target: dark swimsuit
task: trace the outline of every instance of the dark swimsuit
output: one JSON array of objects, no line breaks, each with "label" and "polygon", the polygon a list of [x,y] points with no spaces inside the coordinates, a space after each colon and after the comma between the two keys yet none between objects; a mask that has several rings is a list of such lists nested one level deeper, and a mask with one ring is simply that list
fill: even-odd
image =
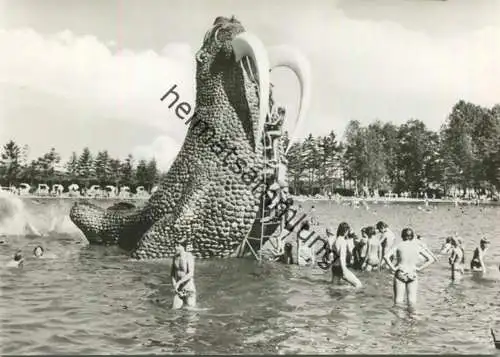
[{"label": "dark swimsuit", "polygon": [[481,268],[481,264],[479,258],[479,248],[475,248],[477,249],[474,252],[473,258],[471,261],[470,266],[471,270],[479,269]]},{"label": "dark swimsuit", "polygon": [[410,274],[400,269],[398,269],[395,274],[395,278],[406,284],[412,282],[416,279],[416,274]]},{"label": "dark swimsuit", "polygon": [[177,294],[181,299],[185,299],[191,297],[195,295],[195,290],[192,289],[188,289],[183,287],[183,288],[178,289]]},{"label": "dark swimsuit", "polygon": [[[325,249],[326,251],[323,257],[322,261],[318,262],[318,266],[324,270],[328,270],[331,266],[332,272],[332,274],[338,276],[342,276],[343,274],[342,268],[341,265],[334,265],[338,260],[339,259],[339,255],[333,250],[329,247],[328,243],[325,243]],[[333,253],[335,257],[334,257],[333,261],[329,262],[328,256],[329,258],[330,253]]]}]

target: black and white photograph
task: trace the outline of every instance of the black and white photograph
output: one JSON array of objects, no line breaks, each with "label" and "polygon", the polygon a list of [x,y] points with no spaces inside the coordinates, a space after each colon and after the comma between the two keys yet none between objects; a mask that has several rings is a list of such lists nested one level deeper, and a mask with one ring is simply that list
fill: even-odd
[{"label": "black and white photograph", "polygon": [[154,354],[367,355],[500,355],[500,0],[182,0],[0,0],[0,355],[150,355]]}]

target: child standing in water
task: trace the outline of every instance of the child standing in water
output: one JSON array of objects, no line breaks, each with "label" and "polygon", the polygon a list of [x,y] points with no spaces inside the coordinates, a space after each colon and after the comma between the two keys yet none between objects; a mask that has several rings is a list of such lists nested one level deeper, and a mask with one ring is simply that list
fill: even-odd
[{"label": "child standing in water", "polygon": [[327,227],[325,230],[325,234],[326,240],[324,246],[324,253],[321,261],[318,262],[318,266],[322,269],[324,270],[328,270],[331,266],[331,265],[334,260],[333,248],[333,244],[335,243],[336,238],[331,227]]},{"label": "child standing in water", "polygon": [[367,227],[365,231],[367,238],[367,249],[365,261],[362,267],[362,269],[367,271],[371,271],[375,269],[380,269],[382,258],[382,247],[379,239],[376,235],[375,227]]},{"label": "child standing in water", "polygon": [[297,261],[298,265],[304,266],[313,265],[315,264],[315,257],[313,253],[311,248],[307,246],[306,242],[314,232],[311,231],[309,221],[305,220],[302,224],[300,229],[297,234]]},{"label": "child standing in water", "polygon": [[481,272],[486,273],[486,266],[484,262],[484,257],[487,251],[490,242],[484,237],[483,237],[480,242],[480,246],[478,247],[474,250],[473,257],[471,261],[470,266],[471,271],[477,272]]},{"label": "child standing in water", "polygon": [[449,263],[451,267],[451,281],[460,281],[464,273],[465,258],[463,249],[460,242],[457,238],[453,237],[450,241],[451,247],[451,254],[449,258]]},{"label": "child standing in water", "polygon": [[354,267],[357,269],[361,269],[365,260],[367,251],[367,238],[366,229],[369,227],[365,227],[361,229],[361,237],[354,240],[354,249],[353,253],[354,259]]},{"label": "child standing in water", "polygon": [[[390,250],[394,244],[396,238],[394,233],[390,230],[388,225],[384,222],[381,221],[377,222],[376,227],[380,234],[380,242],[382,249],[382,256],[384,257],[386,253],[386,252]],[[382,267],[386,264],[382,263]]]},{"label": "child standing in water", "polygon": [[312,205],[311,209],[309,213],[310,217],[310,224],[314,226],[319,224],[317,220],[316,214],[316,210],[315,205]]},{"label": "child standing in water", "polygon": [[171,268],[171,277],[175,295],[173,301],[173,309],[181,309],[184,305],[188,307],[194,307],[196,304],[196,290],[194,280],[194,273],[195,267],[194,256],[190,253],[191,245],[187,240],[176,242],[176,249]]}]

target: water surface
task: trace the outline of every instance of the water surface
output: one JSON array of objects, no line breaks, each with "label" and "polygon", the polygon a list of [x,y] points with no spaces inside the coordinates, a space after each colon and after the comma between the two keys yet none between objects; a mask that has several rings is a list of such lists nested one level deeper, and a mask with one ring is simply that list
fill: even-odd
[{"label": "water surface", "polygon": [[[371,205],[369,210],[328,202],[305,202],[304,207],[316,206],[319,219],[335,228],[344,219],[359,231],[362,226],[384,219],[396,233],[409,224],[425,237],[427,243],[435,253],[441,245],[443,237],[457,230],[466,240],[467,264],[482,233],[493,242],[487,258],[491,273],[489,278],[474,277],[468,274],[461,284],[450,284],[447,260],[444,256],[421,274],[418,313],[410,316],[406,311],[392,309],[392,277],[387,273],[356,273],[366,287],[356,292],[345,286],[336,287],[330,284],[330,275],[318,269],[272,264],[259,264],[249,259],[198,260],[196,268],[196,281],[200,311],[171,311],[172,289],[169,276],[170,261],[133,262],[116,247],[85,247],[78,232],[68,226],[59,233],[44,238],[8,237],[10,244],[0,245],[0,258],[2,266],[19,247],[29,256],[35,245],[41,243],[59,259],[36,260],[28,257],[22,270],[1,268],[0,330],[0,354],[75,353],[79,354],[132,353],[136,354],[165,353],[435,353],[491,354],[495,352],[489,332],[490,327],[499,327],[500,311],[500,242],[500,207],[456,207],[441,205],[430,212],[419,210],[415,204]],[[41,220],[50,211],[43,204],[26,207]]]}]

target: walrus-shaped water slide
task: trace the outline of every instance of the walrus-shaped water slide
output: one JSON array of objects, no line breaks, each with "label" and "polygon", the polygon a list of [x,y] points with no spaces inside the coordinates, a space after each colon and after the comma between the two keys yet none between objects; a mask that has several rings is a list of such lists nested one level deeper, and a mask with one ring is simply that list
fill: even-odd
[{"label": "walrus-shaped water slide", "polygon": [[259,185],[264,168],[263,161],[263,130],[266,117],[270,111],[271,86],[269,76],[270,69],[282,66],[290,68],[298,77],[300,84],[299,110],[291,137],[290,145],[295,141],[310,102],[310,68],[306,59],[298,51],[286,46],[266,49],[259,38],[247,32],[241,23],[235,18],[217,17],[205,36],[202,46],[196,55],[196,101],[195,110],[183,146],[158,189],[151,197],[144,207],[130,210],[105,210],[90,203],[75,203],[70,212],[71,219],[83,232],[91,244],[116,244],[129,251],[134,259],[163,258],[173,256],[176,242],[185,239],[192,240],[194,255],[205,258],[229,256],[236,250],[248,233],[257,216],[260,201],[265,185]]}]

